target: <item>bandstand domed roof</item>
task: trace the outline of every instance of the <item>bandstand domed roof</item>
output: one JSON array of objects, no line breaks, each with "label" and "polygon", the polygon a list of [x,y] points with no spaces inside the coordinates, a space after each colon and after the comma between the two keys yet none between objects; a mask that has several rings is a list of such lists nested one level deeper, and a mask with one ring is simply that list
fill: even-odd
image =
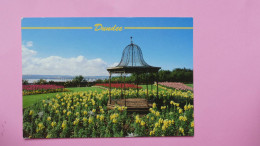
[{"label": "bandstand domed roof", "polygon": [[108,68],[107,70],[110,72],[123,72],[127,73],[142,72],[156,72],[161,68],[159,67],[154,67],[147,64],[143,58],[142,50],[141,49],[138,45],[134,44],[131,36],[131,43],[124,48],[121,60],[119,64],[115,67]]},{"label": "bandstand domed roof", "polygon": [[119,67],[125,67],[129,66],[134,67],[134,66],[145,67],[145,66],[149,67],[151,65],[149,65],[144,61],[141,48],[138,45],[134,44],[132,40],[131,39],[131,44],[127,45],[123,51],[122,57],[120,63],[116,66]]}]

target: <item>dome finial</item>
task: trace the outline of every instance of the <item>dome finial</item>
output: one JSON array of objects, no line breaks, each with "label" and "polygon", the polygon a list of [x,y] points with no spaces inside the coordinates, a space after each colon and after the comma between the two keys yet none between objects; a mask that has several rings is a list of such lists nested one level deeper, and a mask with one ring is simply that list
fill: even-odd
[{"label": "dome finial", "polygon": [[133,39],[132,35],[130,38],[131,40],[131,44],[133,44],[132,37]]}]

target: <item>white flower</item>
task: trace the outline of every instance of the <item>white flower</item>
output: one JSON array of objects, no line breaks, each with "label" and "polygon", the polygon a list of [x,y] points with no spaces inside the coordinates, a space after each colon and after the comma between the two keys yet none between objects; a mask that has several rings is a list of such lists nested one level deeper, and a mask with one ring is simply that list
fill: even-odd
[{"label": "white flower", "polygon": [[90,111],[87,113],[90,115],[94,115],[94,112]]},{"label": "white flower", "polygon": [[129,134],[125,137],[135,137],[139,135],[132,133],[131,133],[127,133]]},{"label": "white flower", "polygon": [[40,119],[43,115],[44,114],[42,110],[41,112],[38,113],[38,117],[39,115]]}]

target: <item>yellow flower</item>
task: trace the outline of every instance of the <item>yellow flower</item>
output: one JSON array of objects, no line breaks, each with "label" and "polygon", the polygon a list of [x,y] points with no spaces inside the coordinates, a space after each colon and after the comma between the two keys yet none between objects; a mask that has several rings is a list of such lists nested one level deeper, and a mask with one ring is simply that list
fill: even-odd
[{"label": "yellow flower", "polygon": [[191,122],[191,126],[193,129],[194,125],[194,121]]},{"label": "yellow flower", "polygon": [[166,106],[161,106],[162,111],[163,110],[166,109]]},{"label": "yellow flower", "polygon": [[89,123],[92,123],[93,121],[93,117],[89,117]]},{"label": "yellow flower", "polygon": [[42,100],[43,103],[45,103],[45,100]]},{"label": "yellow flower", "polygon": [[51,125],[53,127],[57,126],[56,125],[56,122],[52,122]]},{"label": "yellow flower", "polygon": [[180,116],[179,118],[180,122],[182,119],[182,121],[186,121],[187,119],[187,117],[185,116]]},{"label": "yellow flower", "polygon": [[30,110],[29,115],[31,115],[35,112],[33,110]]},{"label": "yellow flower", "polygon": [[100,117],[100,121],[103,121],[104,119],[104,115],[101,115]]},{"label": "yellow flower", "polygon": [[85,117],[83,117],[83,122],[87,122],[85,121],[89,120]]},{"label": "yellow flower", "polygon": [[92,112],[95,113],[96,111],[96,109],[92,109]]},{"label": "yellow flower", "polygon": [[156,108],[156,103],[153,103],[153,106],[151,107]]},{"label": "yellow flower", "polygon": [[77,125],[79,123],[79,119],[77,117],[73,123],[73,125]]},{"label": "yellow flower", "polygon": [[44,123],[39,123],[37,129],[36,127],[36,131],[37,133],[45,128],[46,127],[42,124]]},{"label": "yellow flower", "polygon": [[179,103],[173,103],[173,105],[179,107]]},{"label": "yellow flower", "polygon": [[161,117],[159,120],[159,124],[163,123],[163,119]]},{"label": "yellow flower", "polygon": [[88,112],[87,111],[83,111],[83,114],[86,115],[87,115]]},{"label": "yellow flower", "polygon": [[165,129],[166,131],[166,126],[164,124],[162,127],[163,132]]},{"label": "yellow flower", "polygon": [[79,112],[76,112],[76,116],[80,115],[79,114]]},{"label": "yellow flower", "polygon": [[99,119],[100,117],[100,115],[96,115],[96,119]]},{"label": "yellow flower", "polygon": [[71,115],[71,111],[68,111],[67,114],[67,116],[70,116]]},{"label": "yellow flower", "polygon": [[110,120],[112,120],[118,117],[120,115],[117,113],[113,113],[115,114],[110,115]]},{"label": "yellow flower", "polygon": [[170,121],[167,119],[163,121],[163,123],[166,128],[170,126],[171,125],[171,121]]},{"label": "yellow flower", "polygon": [[63,111],[64,115],[66,112],[65,108]]},{"label": "yellow flower", "polygon": [[157,117],[161,115],[160,114],[157,110],[156,115]]},{"label": "yellow flower", "polygon": [[184,134],[184,130],[181,126],[179,129],[179,133],[180,131],[183,135]]},{"label": "yellow flower", "polygon": [[67,125],[67,121],[65,119],[62,124],[62,128],[65,129]]},{"label": "yellow flower", "polygon": [[95,102],[92,98],[92,104],[94,107],[95,103]]},{"label": "yellow flower", "polygon": [[188,107],[188,109],[191,109],[192,106],[189,104]]},{"label": "yellow flower", "polygon": [[180,115],[181,114],[183,110],[180,108],[179,111]]},{"label": "yellow flower", "polygon": [[120,111],[126,110],[128,108],[124,106],[116,106],[115,109],[118,109]]},{"label": "yellow flower", "polygon": [[155,131],[150,131],[150,136],[155,134]]},{"label": "yellow flower", "polygon": [[47,120],[50,121],[51,119],[51,117],[47,117]]},{"label": "yellow flower", "polygon": [[55,113],[59,113],[59,110],[56,110]]},{"label": "yellow flower", "polygon": [[159,123],[155,123],[155,128],[158,127],[159,127]]},{"label": "yellow flower", "polygon": [[38,126],[40,128],[44,128],[44,127],[43,123],[39,123]]},{"label": "yellow flower", "polygon": [[186,104],[184,107],[185,112],[187,109],[188,111],[188,106]]},{"label": "yellow flower", "polygon": [[170,101],[170,104],[173,105],[174,103],[174,101]]},{"label": "yellow flower", "polygon": [[145,122],[143,121],[141,121],[141,126],[144,126],[145,124]]},{"label": "yellow flower", "polygon": [[136,115],[135,119],[136,123],[140,123],[141,121],[139,117],[139,115]]},{"label": "yellow flower", "polygon": [[102,109],[99,110],[101,111],[99,112],[104,113],[104,110]]},{"label": "yellow flower", "polygon": [[112,123],[113,121],[113,123],[117,123],[117,119],[113,119]]}]

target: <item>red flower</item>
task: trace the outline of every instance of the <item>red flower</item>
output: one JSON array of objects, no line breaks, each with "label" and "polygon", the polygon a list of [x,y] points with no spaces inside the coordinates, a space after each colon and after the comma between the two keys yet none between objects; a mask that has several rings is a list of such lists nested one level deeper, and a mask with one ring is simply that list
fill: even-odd
[{"label": "red flower", "polygon": [[23,85],[22,88],[23,86],[23,90],[31,91],[34,90],[42,90],[55,89],[59,89],[64,88],[64,86],[52,85]]}]

